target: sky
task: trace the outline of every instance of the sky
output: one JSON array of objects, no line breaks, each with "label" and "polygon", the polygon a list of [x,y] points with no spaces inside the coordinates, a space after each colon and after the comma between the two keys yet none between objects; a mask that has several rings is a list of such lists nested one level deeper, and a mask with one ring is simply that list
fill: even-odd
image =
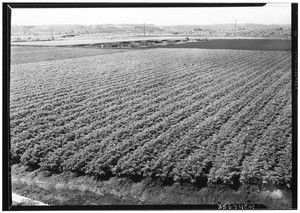
[{"label": "sky", "polygon": [[236,18],[238,23],[272,24],[291,24],[291,3],[278,3],[270,4],[270,3],[263,7],[249,7],[227,8],[171,8],[72,8],[42,9],[38,8],[32,9],[12,9],[12,25],[43,25],[66,24],[80,24],[84,25],[105,24],[141,24],[143,23],[161,25],[178,25],[183,24],[198,25],[215,24],[234,23]]}]

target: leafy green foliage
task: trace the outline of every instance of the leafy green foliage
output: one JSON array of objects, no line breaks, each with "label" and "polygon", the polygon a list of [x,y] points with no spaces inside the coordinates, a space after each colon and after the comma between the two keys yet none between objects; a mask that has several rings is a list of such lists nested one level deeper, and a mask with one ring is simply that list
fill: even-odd
[{"label": "leafy green foliage", "polygon": [[91,175],[101,179],[113,176],[146,177],[156,178],[166,181],[201,183],[207,181],[212,183],[239,184],[244,183],[290,185],[292,180],[291,147],[291,87],[290,56],[288,52],[269,51],[189,50],[151,49],[153,50],[135,51],[75,59],[58,60],[54,62],[49,62],[13,65],[11,76],[11,159],[13,164],[21,163],[33,169],[41,168],[57,172],[71,171],[81,175]]}]

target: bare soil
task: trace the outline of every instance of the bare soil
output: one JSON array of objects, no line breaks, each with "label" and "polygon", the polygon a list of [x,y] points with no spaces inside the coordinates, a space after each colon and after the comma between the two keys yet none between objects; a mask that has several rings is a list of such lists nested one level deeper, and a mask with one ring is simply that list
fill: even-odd
[{"label": "bare soil", "polygon": [[228,39],[224,39],[222,40],[211,40],[200,42],[191,42],[179,44],[174,44],[163,46],[161,47],[164,48],[190,48],[211,49],[227,49],[248,50],[260,50],[281,51],[290,51],[291,49],[291,40],[281,40],[273,39],[275,40],[265,39],[256,40],[240,39],[234,39],[230,40]]},{"label": "bare soil", "polygon": [[64,189],[60,189],[52,188],[46,189],[41,187],[36,184],[29,184],[22,182],[15,182],[13,185],[12,190],[20,195],[46,203],[52,206],[85,205],[139,205],[143,203],[139,200],[133,199],[129,199],[127,198],[123,199],[120,197],[110,194],[101,195],[94,193],[90,191],[83,191],[75,189],[76,190]]}]

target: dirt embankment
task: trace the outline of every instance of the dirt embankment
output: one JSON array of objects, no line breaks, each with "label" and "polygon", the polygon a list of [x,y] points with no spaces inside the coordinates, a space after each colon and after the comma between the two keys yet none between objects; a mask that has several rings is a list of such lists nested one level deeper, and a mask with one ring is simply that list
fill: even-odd
[{"label": "dirt embankment", "polygon": [[131,41],[117,42],[107,43],[103,43],[84,45],[75,45],[72,47],[87,47],[91,49],[95,48],[106,49],[132,49],[155,48],[187,48],[210,49],[230,49],[245,50],[282,51],[291,51],[291,40],[285,39],[244,39],[240,38],[228,39],[191,39],[187,38],[181,39],[157,40]]},{"label": "dirt embankment", "polygon": [[198,187],[189,183],[167,185],[160,182],[148,179],[140,180],[134,180],[126,178],[119,178],[115,177],[108,180],[99,181],[90,177],[82,176],[78,177],[71,173],[65,174],[50,174],[46,172],[38,171],[31,172],[26,170],[26,168],[14,165],[12,168],[12,190],[19,194],[48,204],[57,206],[62,205],[158,205],[191,204],[199,205],[214,204],[262,204],[266,205],[268,209],[287,209],[291,208],[291,193],[283,190],[276,189],[272,189],[261,191],[258,187],[252,186],[245,186],[238,189],[233,189],[227,186],[221,186],[213,185],[202,187]]}]

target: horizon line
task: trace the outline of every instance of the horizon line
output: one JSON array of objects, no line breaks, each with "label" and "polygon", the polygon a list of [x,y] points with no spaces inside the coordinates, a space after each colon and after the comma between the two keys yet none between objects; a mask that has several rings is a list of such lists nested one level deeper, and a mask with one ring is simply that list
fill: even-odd
[{"label": "horizon line", "polygon": [[[142,24],[148,25],[165,26],[183,26],[181,25],[188,26],[195,26],[200,25],[204,26],[217,25],[234,25],[234,23],[223,23],[205,24],[166,24],[160,25],[162,24],[143,23],[138,24],[128,23],[115,23],[97,24],[59,24],[33,24],[23,25],[15,24],[11,23],[11,26],[48,26],[55,25],[59,26],[68,25],[81,25],[86,26],[103,25],[144,25]],[[264,25],[268,26],[269,25],[291,25],[290,23],[282,24],[283,23],[277,24],[273,24],[275,23],[269,24],[263,24],[250,22],[246,22],[244,23],[237,23],[237,25],[244,24]]]}]

